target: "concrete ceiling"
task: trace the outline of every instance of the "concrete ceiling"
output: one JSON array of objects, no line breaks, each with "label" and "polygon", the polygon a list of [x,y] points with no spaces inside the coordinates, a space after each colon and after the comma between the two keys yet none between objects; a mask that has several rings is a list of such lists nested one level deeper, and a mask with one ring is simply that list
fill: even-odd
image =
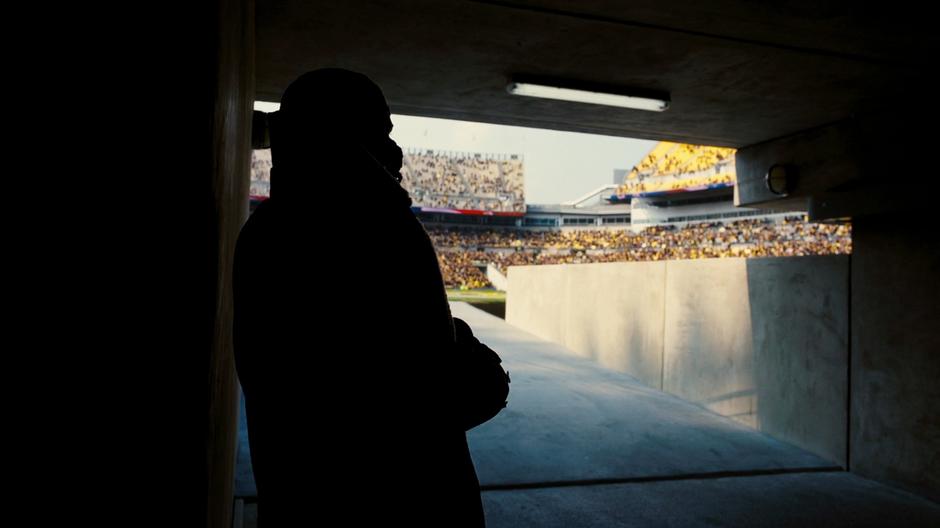
[{"label": "concrete ceiling", "polygon": [[[382,85],[394,113],[724,146],[743,147],[841,120],[862,109],[891,101],[908,101],[914,89],[923,85],[938,48],[938,37],[929,27],[930,17],[883,3],[871,11],[852,1],[796,0],[785,1],[603,0],[553,0],[279,1],[257,1],[257,99],[277,101],[290,80],[307,70],[334,65],[364,72]],[[512,74],[539,75],[670,92],[673,106],[665,112],[657,113],[511,96],[504,88]]]}]

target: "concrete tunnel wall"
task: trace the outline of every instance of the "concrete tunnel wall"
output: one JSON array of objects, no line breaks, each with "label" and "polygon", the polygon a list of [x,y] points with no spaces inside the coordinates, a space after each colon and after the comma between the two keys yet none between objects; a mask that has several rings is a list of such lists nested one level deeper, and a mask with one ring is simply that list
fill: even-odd
[{"label": "concrete tunnel wall", "polygon": [[560,344],[611,369],[630,374],[646,384],[678,396],[846,466],[848,389],[849,259],[846,255],[761,259],[723,259],[510,267],[506,314],[507,322],[538,336]]},{"label": "concrete tunnel wall", "polygon": [[918,217],[907,215],[886,215],[853,219],[852,294],[852,347],[850,468],[859,475],[902,487],[940,503],[940,339],[938,310],[940,295],[940,234],[928,209]]}]

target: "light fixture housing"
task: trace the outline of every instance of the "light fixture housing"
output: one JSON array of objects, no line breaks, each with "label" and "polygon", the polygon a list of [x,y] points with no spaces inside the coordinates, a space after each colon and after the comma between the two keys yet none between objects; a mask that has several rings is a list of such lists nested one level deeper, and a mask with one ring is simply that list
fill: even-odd
[{"label": "light fixture housing", "polygon": [[630,88],[577,81],[527,76],[514,76],[507,85],[507,90],[510,94],[524,96],[559,100],[640,110],[658,112],[663,112],[670,107],[671,100],[668,93],[642,89]]},{"label": "light fixture housing", "polygon": [[768,190],[772,193],[778,196],[785,197],[791,192],[794,184],[795,169],[792,165],[786,164],[773,164],[768,170],[765,175],[765,183]]}]

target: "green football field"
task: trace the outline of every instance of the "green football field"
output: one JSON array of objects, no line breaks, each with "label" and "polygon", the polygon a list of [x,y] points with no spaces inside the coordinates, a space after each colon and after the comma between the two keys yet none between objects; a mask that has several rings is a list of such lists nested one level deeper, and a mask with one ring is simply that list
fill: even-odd
[{"label": "green football field", "polygon": [[506,299],[506,293],[500,291],[487,289],[471,290],[448,289],[447,292],[448,299],[452,301],[461,301],[471,303],[504,303]]},{"label": "green football field", "polygon": [[505,292],[487,289],[473,290],[468,290],[448,289],[447,293],[449,301],[459,301],[466,302],[477,308],[497,317],[505,318],[505,306],[506,296]]}]

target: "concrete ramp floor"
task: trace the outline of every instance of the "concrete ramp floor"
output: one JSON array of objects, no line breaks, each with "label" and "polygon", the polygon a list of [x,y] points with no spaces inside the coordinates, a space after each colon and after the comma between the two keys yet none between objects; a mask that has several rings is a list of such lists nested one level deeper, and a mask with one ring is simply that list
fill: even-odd
[{"label": "concrete ramp floor", "polygon": [[647,387],[627,375],[607,370],[554,344],[541,340],[465,303],[452,303],[453,314],[469,322],[477,336],[500,354],[512,378],[509,405],[497,417],[469,432],[468,439],[481,483],[488,527],[667,526],[940,526],[940,505],[842,471],[835,464],[675,397]]}]

